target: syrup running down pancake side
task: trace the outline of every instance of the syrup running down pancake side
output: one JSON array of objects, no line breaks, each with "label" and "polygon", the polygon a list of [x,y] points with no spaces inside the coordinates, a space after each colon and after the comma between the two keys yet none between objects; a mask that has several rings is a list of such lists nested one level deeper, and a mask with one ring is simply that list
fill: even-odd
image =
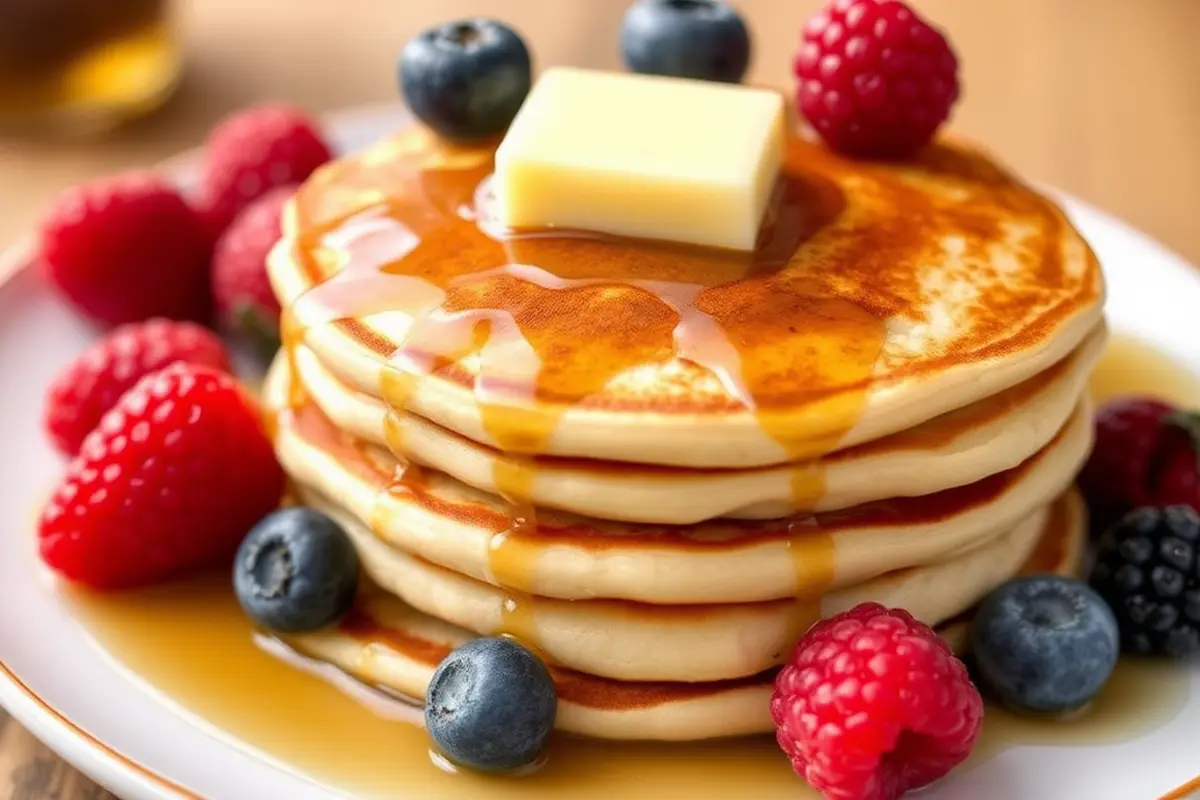
[{"label": "syrup running down pancake side", "polygon": [[[475,151],[471,168],[425,170],[417,159],[399,158],[381,176],[393,189],[386,212],[369,208],[328,226],[313,223],[302,196],[296,212],[314,230],[295,249],[304,259],[344,261],[342,270],[295,301],[292,318],[306,325],[352,320],[375,309],[407,312],[412,318],[406,337],[389,356],[380,391],[390,410],[386,429],[389,448],[401,459],[406,455],[397,416],[406,412],[416,381],[471,356],[480,362],[473,384],[487,435],[509,458],[496,461],[492,482],[512,507],[511,524],[490,539],[489,566],[493,582],[503,586],[531,586],[532,538],[538,529],[532,498],[537,469],[533,458],[546,451],[558,417],[527,405],[532,396],[553,396],[559,412],[600,393],[613,378],[643,365],[678,357],[711,371],[739,404],[757,411],[762,390],[801,349],[823,348],[822,359],[856,382],[869,376],[883,342],[882,318],[813,285],[793,292],[801,307],[773,307],[772,316],[787,313],[818,321],[809,335],[767,357],[744,358],[734,342],[753,340],[752,328],[779,295],[768,281],[809,237],[840,211],[840,192],[830,184],[789,174],[779,183],[773,217],[765,224],[759,248],[750,256],[693,248],[629,242],[577,232],[491,233],[486,216],[492,150]],[[831,540],[812,535],[796,542],[797,585],[823,587],[832,575]],[[830,449],[836,441],[811,441],[765,409],[762,424],[793,460]],[[505,602],[505,631],[533,643],[532,603],[514,590]],[[798,468],[793,482],[799,502],[810,505],[822,493],[817,473]],[[859,398],[849,394],[824,410],[843,419],[837,435],[856,420]],[[732,299],[706,303],[707,288],[740,287]],[[564,341],[592,343],[564,358],[555,351]],[[388,491],[402,490],[416,467],[405,465]],[[638,321],[636,337],[621,326],[631,317]],[[830,344],[856,342],[833,353]]]},{"label": "syrup running down pancake side", "polygon": [[[314,174],[285,216],[285,239],[271,256],[271,276],[284,307],[292,307],[306,327],[337,320],[336,333],[359,346],[344,359],[331,357],[322,331],[314,331],[319,356],[371,394],[399,394],[417,413],[467,436],[504,450],[701,467],[740,467],[792,462],[837,446],[868,394],[875,412],[905,412],[852,435],[856,443],[917,424],[896,399],[917,383],[953,389],[965,366],[1004,372],[1015,355],[1044,357],[1023,373],[1026,378],[1066,355],[1098,321],[1104,289],[1093,257],[1056,207],[1006,174],[980,153],[946,145],[932,148],[920,163],[900,168],[849,162],[795,137],[757,252],[740,253],[599,236],[580,231],[499,231],[489,218],[490,146],[463,150],[412,128],[360,155],[348,157]],[[348,364],[366,353],[409,376],[394,378]],[[659,452],[637,452],[644,442],[663,443],[665,433],[690,437]],[[489,419],[476,430],[471,412],[449,406],[462,402],[480,406]],[[581,448],[580,427],[601,431]],[[1005,387],[984,380],[984,397]],[[608,433],[638,433],[611,442]]]},{"label": "syrup running down pancake side", "polygon": [[[224,573],[166,586],[108,595],[66,590],[63,595],[89,634],[125,671],[233,740],[337,791],[365,798],[445,797],[500,798],[550,797],[597,798],[678,794],[696,798],[753,797],[817,799],[791,771],[771,736],[686,744],[618,743],[558,736],[541,771],[523,780],[508,780],[462,772],[448,775],[431,762],[418,708],[359,683],[329,665],[291,655],[257,636],[240,610]],[[965,770],[1008,748],[1033,745],[1080,747],[1113,745],[1140,737],[1171,720],[1187,700],[1188,673],[1174,664],[1123,660],[1111,682],[1082,717],[1066,722],[1017,716],[989,704],[982,738]],[[358,638],[364,648],[362,667],[370,666],[372,648],[395,647],[435,665],[446,648],[416,639],[399,640],[399,635],[360,613],[346,622],[345,631]],[[1041,548],[1030,561],[1029,569],[1050,569],[1059,556]]]},{"label": "syrup running down pancake side", "polygon": [[[448,775],[429,762],[427,740],[412,711],[346,682],[337,671],[301,661],[289,663],[255,646],[255,637],[233,596],[224,573],[186,583],[111,595],[63,592],[81,623],[115,662],[177,705],[247,747],[339,791],[367,797],[551,797],[606,798],[638,792],[724,798],[750,792],[761,798],[816,798],[795,778],[770,737],[680,745],[623,744],[560,738],[554,744],[545,768],[529,780],[505,781],[464,773]],[[1117,745],[1147,734],[1171,720],[1188,701],[1188,674],[1179,665],[1123,659],[1114,677],[1085,715],[1067,722],[1019,717],[989,705],[982,738],[965,771],[1005,748],[1038,745],[1060,746],[1063,760],[1075,759],[1072,748]],[[1150,394],[1193,407],[1200,404],[1200,383],[1179,366],[1143,343],[1118,337],[1111,345],[1091,383],[1097,402],[1120,394]]]},{"label": "syrup running down pancake side", "polygon": [[[387,360],[375,388],[388,407],[387,444],[402,460],[406,452],[398,417],[413,410],[421,391],[433,383],[469,387],[480,418],[479,437],[511,457],[496,460],[492,484],[510,505],[510,523],[491,537],[489,563],[494,584],[527,586],[538,526],[532,499],[540,455],[553,451],[561,423],[578,409],[674,411],[698,432],[716,415],[747,414],[771,446],[767,462],[792,463],[793,506],[811,508],[824,493],[824,475],[813,459],[846,443],[875,384],[901,381],[914,369],[952,373],[956,363],[996,359],[1033,345],[1015,340],[1018,329],[1035,343],[1074,324],[1061,358],[1092,326],[1081,309],[1097,308],[1103,292],[1093,260],[1080,241],[1070,271],[1064,257],[1066,223],[1059,211],[979,156],[951,147],[936,147],[909,175],[847,162],[797,137],[790,138],[783,170],[755,252],[741,253],[613,238],[580,231],[503,231],[489,214],[493,144],[461,148],[412,128],[361,156],[344,159],[320,171],[300,190],[285,220],[285,236],[271,260],[301,265],[307,288],[297,294],[272,273],[288,314],[288,347],[331,324]],[[1002,311],[970,320],[970,338],[941,353],[918,353],[927,342],[918,329],[936,322],[919,302],[930,294],[923,262],[984,263],[1015,221],[1025,220],[1035,233],[1014,239],[1022,261],[1037,262],[1036,280],[973,301]],[[833,542],[817,528],[789,540],[797,585],[815,600],[833,578]],[[508,600],[511,633],[529,627],[528,600],[515,591]],[[745,466],[765,457],[724,448],[719,456]],[[402,461],[391,491],[404,491],[416,468]],[[905,345],[889,329],[898,319],[911,327]],[[362,321],[371,317],[389,320],[390,337]],[[1069,303],[1041,287],[1071,287]],[[639,437],[636,426],[616,438]]]},{"label": "syrup running down pancake side", "polygon": [[[816,507],[794,505],[788,479],[799,465],[730,469],[692,469],[546,456],[538,458],[533,503],[538,509],[571,512],[580,516],[633,523],[691,525],[719,518],[764,519],[843,509],[885,499],[926,495],[973,482],[1017,465],[1042,448],[1059,431],[1082,396],[1085,383],[1106,341],[1102,324],[1064,360],[1012,388],[899,433],[829,454],[810,467],[823,473],[824,493]],[[413,414],[391,415],[383,401],[348,386],[329,371],[311,349],[301,345],[293,348],[295,377],[315,406],[342,432],[371,446],[400,442],[406,458],[482,492],[496,495],[494,461],[510,457]]]},{"label": "syrup running down pancake side", "polygon": [[[659,606],[779,601],[797,595],[791,541],[809,534],[831,538],[834,544],[833,582],[826,589],[851,587],[890,570],[931,563],[990,540],[1070,485],[1091,444],[1091,425],[1085,403],[1045,449],[1014,468],[964,486],[929,495],[866,504],[853,509],[781,520],[719,520],[683,527],[615,523],[541,510],[537,535],[523,540],[530,550],[525,584],[498,584],[488,570],[488,544],[494,534],[508,529],[510,512],[499,498],[469,488],[434,470],[408,471],[402,488],[393,479],[400,464],[387,450],[353,439],[311,404],[283,412],[277,426],[276,454],[297,485],[325,496],[390,548],[491,585],[571,601],[618,599]],[[281,409],[289,381],[284,362],[277,362],[266,379],[263,401],[266,409]]]}]

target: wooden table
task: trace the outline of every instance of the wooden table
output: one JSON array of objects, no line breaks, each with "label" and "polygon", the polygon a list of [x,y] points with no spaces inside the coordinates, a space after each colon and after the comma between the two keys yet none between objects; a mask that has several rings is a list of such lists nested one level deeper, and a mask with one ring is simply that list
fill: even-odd
[{"label": "wooden table", "polygon": [[[1069,190],[1144,229],[1196,263],[1200,263],[1200,91],[1196,87],[1200,56],[1194,40],[1200,28],[1200,2],[1185,0],[1009,0],[1002,2],[918,0],[917,5],[946,28],[962,59],[965,93],[953,124],[958,131],[982,141],[1024,176]],[[526,35],[539,66],[564,63],[602,67],[618,67],[617,33],[624,4],[618,0],[444,0],[422,3],[375,0],[207,0],[180,4],[180,25],[191,63],[179,95],[161,113],[98,143],[56,144],[0,140],[0,246],[14,238],[35,220],[41,207],[61,187],[88,176],[151,162],[198,143],[209,124],[239,106],[266,99],[285,99],[321,112],[363,103],[396,102],[394,61],[401,44],[421,27],[450,18],[482,13],[509,21]],[[77,800],[111,797],[60,761],[0,711],[0,798]],[[751,81],[790,86],[789,62],[803,19],[820,4],[817,0],[743,0],[740,4],[758,37]]]}]

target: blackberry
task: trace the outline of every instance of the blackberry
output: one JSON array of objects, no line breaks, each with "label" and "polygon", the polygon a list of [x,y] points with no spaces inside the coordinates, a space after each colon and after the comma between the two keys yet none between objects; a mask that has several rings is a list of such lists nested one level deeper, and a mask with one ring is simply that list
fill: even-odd
[{"label": "blackberry", "polygon": [[1200,654],[1200,561],[1196,558],[1200,544],[1200,517],[1188,506],[1141,507],[1126,515],[1104,533],[1097,546],[1096,562],[1090,583],[1112,608],[1118,620],[1123,650],[1139,654],[1162,654],[1182,658]]}]

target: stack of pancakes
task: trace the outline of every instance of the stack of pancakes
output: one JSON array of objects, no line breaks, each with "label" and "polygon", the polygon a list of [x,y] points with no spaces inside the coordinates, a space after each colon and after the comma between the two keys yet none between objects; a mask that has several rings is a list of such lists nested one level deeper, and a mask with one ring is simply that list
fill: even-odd
[{"label": "stack of pancakes", "polygon": [[1085,520],[1071,484],[1091,445],[1086,379],[1104,344],[1103,277],[1089,249],[1057,208],[970,147],[942,144],[903,166],[847,161],[795,136],[756,253],[745,254],[563,231],[502,231],[494,223],[490,178],[494,145],[451,145],[415,127],[315,173],[293,199],[268,267],[284,312],[284,346],[263,393],[279,455],[302,501],[339,520],[357,544],[367,580],[355,609],[337,629],[291,639],[296,649],[383,687],[419,698],[440,657],[472,635],[512,635],[544,657],[559,683],[561,729],[604,738],[685,740],[768,731],[771,673],[813,621],[870,600],[905,609],[950,634],[985,593],[1023,570],[1074,570]]}]

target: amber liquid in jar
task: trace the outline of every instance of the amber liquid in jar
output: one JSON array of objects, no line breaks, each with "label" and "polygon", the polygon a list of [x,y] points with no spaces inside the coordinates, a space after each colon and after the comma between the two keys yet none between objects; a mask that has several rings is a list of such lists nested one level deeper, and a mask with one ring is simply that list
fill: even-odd
[{"label": "amber liquid in jar", "polygon": [[47,127],[69,134],[109,127],[123,120],[153,110],[165,100],[175,86],[181,69],[181,53],[169,22],[169,0],[0,0],[0,125],[6,128]]}]

